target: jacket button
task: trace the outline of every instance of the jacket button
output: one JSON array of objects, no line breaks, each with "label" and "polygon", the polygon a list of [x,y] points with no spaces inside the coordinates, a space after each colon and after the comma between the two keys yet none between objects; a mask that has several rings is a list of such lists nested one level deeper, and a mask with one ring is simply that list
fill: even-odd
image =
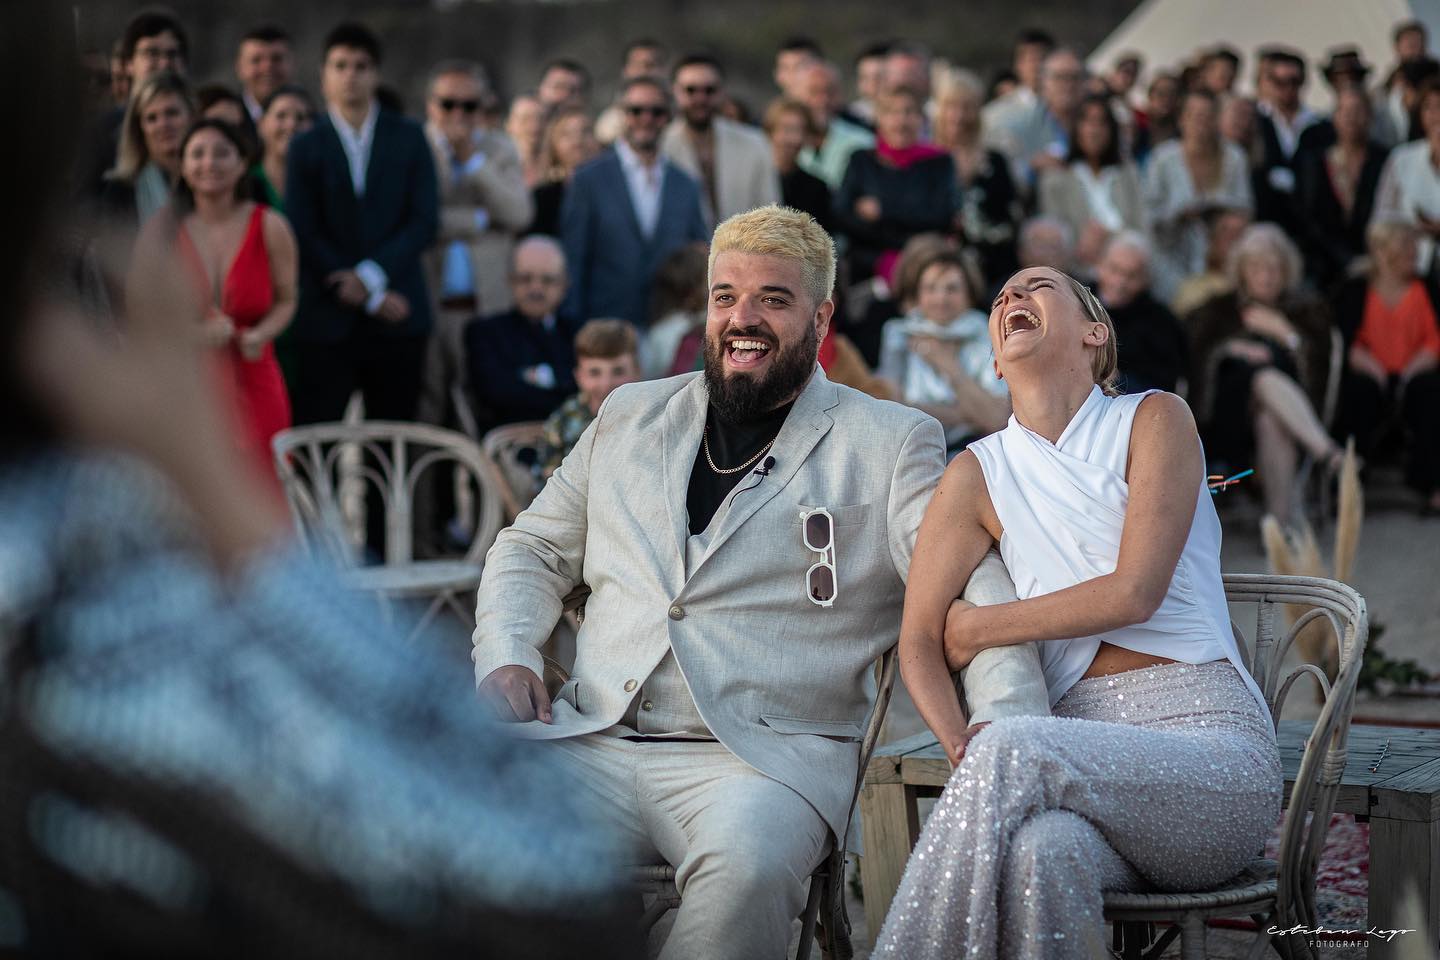
[{"label": "jacket button", "polygon": [[647,700],[644,700],[641,705],[642,710],[647,711],[653,711],[654,707],[653,701]]},{"label": "jacket button", "polygon": [[668,614],[671,619],[677,621],[683,620],[686,614],[684,608],[678,604],[672,606],[669,610]]},{"label": "jacket button", "polygon": [[637,681],[633,679],[628,679],[625,683],[623,688],[626,693],[631,692],[637,687]]}]

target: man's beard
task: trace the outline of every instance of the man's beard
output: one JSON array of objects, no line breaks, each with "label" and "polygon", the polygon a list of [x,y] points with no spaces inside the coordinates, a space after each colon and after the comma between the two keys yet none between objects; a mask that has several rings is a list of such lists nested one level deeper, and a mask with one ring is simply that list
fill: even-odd
[{"label": "man's beard", "polygon": [[727,330],[720,339],[706,338],[704,357],[704,375],[710,403],[722,420],[734,424],[743,424],[760,419],[796,396],[813,372],[818,354],[818,342],[813,325],[807,324],[805,337],[799,344],[784,348],[774,344],[768,371],[759,376],[741,372],[726,374],[724,366],[725,337],[752,337],[773,344],[774,338],[757,327]]}]

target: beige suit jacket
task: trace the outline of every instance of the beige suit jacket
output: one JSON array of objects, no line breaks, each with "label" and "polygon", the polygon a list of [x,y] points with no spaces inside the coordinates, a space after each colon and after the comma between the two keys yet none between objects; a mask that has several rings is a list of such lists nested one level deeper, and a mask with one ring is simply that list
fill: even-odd
[{"label": "beige suit jacket", "polygon": [[768,142],[758,129],[716,116],[714,122],[715,150],[716,208],[711,207],[693,145],[686,133],[683,120],[674,120],[662,134],[661,148],[664,156],[694,178],[701,186],[702,211],[710,228],[733,215],[761,206],[779,203],[781,198],[779,177]]},{"label": "beige suit jacket", "polygon": [[[554,703],[553,722],[513,724],[520,736],[554,739],[603,731],[619,721],[638,687],[672,649],[703,720],[716,738],[743,761],[802,794],[843,838],[857,771],[858,745],[875,696],[873,663],[898,640],[905,580],[920,521],[944,467],[944,440],[938,422],[913,409],[831,383],[818,366],[771,448],[776,463],[767,477],[748,476],[703,557],[686,575],[687,489],[707,413],[707,392],[699,373],[618,388],[530,508],[500,535],[487,557],[478,599],[473,655],[477,684],[501,665],[520,664],[541,673],[541,647],[561,613],[562,598],[582,582],[592,589],[577,642],[573,678]],[[1028,645],[985,651],[1000,665],[991,716],[1049,712],[1037,653]],[[830,609],[814,605],[806,596],[805,574],[818,557],[802,542],[801,512],[825,506],[836,522],[837,601]],[[1007,578],[990,590],[1014,598]]]},{"label": "beige suit jacket", "polygon": [[[509,262],[516,238],[533,220],[533,196],[525,185],[520,157],[510,138],[500,131],[480,132],[477,148],[486,158],[481,168],[458,179],[452,170],[448,145],[434,127],[427,125],[426,132],[434,158],[439,189],[440,221],[437,241],[424,259],[431,290],[439,296],[444,253],[453,241],[463,241],[468,247],[480,312],[487,315],[507,310],[513,305],[508,280]],[[483,229],[479,226],[476,213],[483,208],[489,220]]]}]

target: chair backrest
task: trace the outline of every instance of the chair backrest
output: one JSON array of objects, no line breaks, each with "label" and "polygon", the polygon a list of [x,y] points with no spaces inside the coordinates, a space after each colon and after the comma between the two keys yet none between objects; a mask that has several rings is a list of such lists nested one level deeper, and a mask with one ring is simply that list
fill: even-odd
[{"label": "chair backrest", "polygon": [[[1324,702],[1307,741],[1281,829],[1277,903],[1281,927],[1316,922],[1314,887],[1317,867],[1346,764],[1347,740],[1355,694],[1368,632],[1368,614],[1365,599],[1351,587],[1331,579],[1295,576],[1230,574],[1223,576],[1227,598],[1232,602],[1257,604],[1254,652],[1248,665],[1270,709],[1277,730],[1286,698],[1296,681],[1307,674],[1314,678]],[[1328,678],[1323,647],[1320,663],[1302,663],[1282,676],[1284,662],[1299,633],[1313,620],[1328,619],[1336,642],[1336,671],[1333,683]],[[1286,603],[1310,608],[1279,637],[1276,632],[1277,617]]]},{"label": "chair backrest", "polygon": [[[334,423],[291,428],[275,436],[272,445],[275,461],[296,526],[306,543],[347,564],[353,561],[360,545],[344,533],[346,514],[354,514],[353,500],[363,515],[364,496],[349,495],[373,487],[384,504],[386,565],[409,564],[413,559],[415,490],[423,475],[434,468],[451,464],[476,499],[475,529],[464,559],[479,564],[501,527],[503,489],[478,444],[461,434],[429,425],[382,421],[366,421],[355,424]],[[435,482],[451,482],[448,471],[434,475]]]},{"label": "chair backrest", "polygon": [[483,450],[504,480],[503,495],[507,521],[511,521],[531,503],[539,489],[534,468],[544,437],[544,424],[538,420],[501,426],[490,430],[483,439]]}]

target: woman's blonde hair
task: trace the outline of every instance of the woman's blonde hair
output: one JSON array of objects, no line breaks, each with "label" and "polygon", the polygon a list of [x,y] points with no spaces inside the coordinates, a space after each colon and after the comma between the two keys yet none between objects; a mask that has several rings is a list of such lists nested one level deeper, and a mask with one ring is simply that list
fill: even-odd
[{"label": "woman's blonde hair", "polygon": [[1068,274],[1061,271],[1081,308],[1091,322],[1103,324],[1109,332],[1106,341],[1097,348],[1092,358],[1092,374],[1095,382],[1107,396],[1118,395],[1118,351],[1115,326],[1105,307],[1089,288]]},{"label": "woman's blonde hair", "polygon": [[123,119],[115,166],[106,174],[107,178],[131,184],[150,160],[142,129],[141,115],[153,100],[164,95],[175,95],[184,103],[193,121],[196,112],[196,106],[192,91],[187,81],[181,75],[165,70],[148,78],[136,89],[131,97]]},{"label": "woman's blonde hair", "polygon": [[779,256],[800,261],[806,291],[816,306],[830,297],[835,281],[836,270],[834,244],[828,232],[810,215],[797,209],[771,204],[731,216],[717,227],[712,238],[707,267],[707,286],[713,282],[714,265],[719,254],[729,252]]}]

